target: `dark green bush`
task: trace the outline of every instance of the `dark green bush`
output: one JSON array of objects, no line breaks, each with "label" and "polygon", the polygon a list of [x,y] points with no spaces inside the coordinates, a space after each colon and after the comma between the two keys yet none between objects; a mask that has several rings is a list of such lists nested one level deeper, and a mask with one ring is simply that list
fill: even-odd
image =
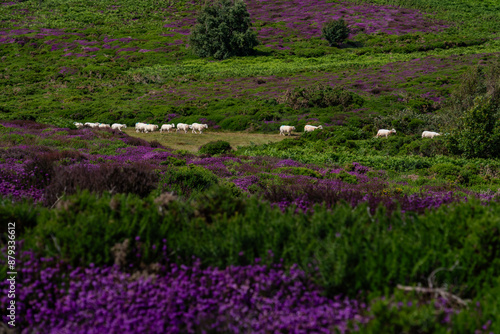
[{"label": "dark green bush", "polygon": [[196,193],[206,190],[219,183],[217,176],[205,168],[193,165],[183,167],[173,168],[166,171],[160,179],[157,193],[168,191],[172,191],[177,195],[189,196]]},{"label": "dark green bush", "polygon": [[434,165],[430,169],[430,171],[435,173],[440,177],[445,178],[451,181],[455,180],[455,178],[459,175],[460,171],[459,167],[453,164],[449,163],[442,163]]},{"label": "dark green bush", "polygon": [[364,100],[361,96],[342,87],[333,87],[321,84],[316,84],[309,87],[289,89],[283,95],[277,99],[278,102],[286,105],[296,110],[311,107],[315,107],[322,108],[340,106],[344,108],[358,108],[362,106],[364,102]]},{"label": "dark green bush", "polygon": [[322,37],[326,39],[329,42],[330,46],[335,46],[340,44],[345,41],[348,37],[351,31],[347,25],[347,23],[342,19],[338,19],[340,20],[335,20],[327,22],[322,28]]},{"label": "dark green bush", "polygon": [[466,111],[459,121],[458,129],[454,130],[449,141],[449,147],[452,152],[459,153],[466,158],[494,158],[500,156],[500,127],[499,112],[500,102],[494,100],[490,97],[477,97],[474,101],[473,107]]},{"label": "dark green bush", "polygon": [[230,143],[220,140],[218,141],[213,141],[203,145],[198,149],[199,153],[212,155],[228,153],[232,150]]},{"label": "dark green bush", "polygon": [[216,59],[225,59],[232,56],[243,56],[251,54],[254,46],[259,45],[256,32],[250,29],[251,26],[250,17],[244,2],[240,0],[233,1],[227,0],[219,0],[211,5],[203,7],[200,14],[197,19],[197,23],[192,30],[189,40],[195,54],[201,57],[212,57]]}]

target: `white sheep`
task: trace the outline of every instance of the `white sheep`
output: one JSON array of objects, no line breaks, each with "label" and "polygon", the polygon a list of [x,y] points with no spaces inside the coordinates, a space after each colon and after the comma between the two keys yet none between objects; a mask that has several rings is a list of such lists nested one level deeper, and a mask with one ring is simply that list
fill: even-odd
[{"label": "white sheep", "polygon": [[206,124],[193,123],[190,128],[192,129],[192,133],[196,133],[196,131],[199,131],[200,135],[202,133],[203,129],[207,129],[208,127],[208,125]]},{"label": "white sheep", "polygon": [[127,128],[128,127],[124,124],[115,123],[111,125],[111,128],[116,130],[123,131],[121,130]]},{"label": "white sheep", "polygon": [[84,124],[77,122],[72,123],[74,124],[77,129],[80,129],[84,127]]},{"label": "white sheep", "polygon": [[286,136],[287,132],[288,133],[290,137],[291,133],[291,132],[296,130],[297,129],[293,126],[286,126],[284,125],[280,127],[280,135],[282,135]]},{"label": "white sheep", "polygon": [[99,123],[95,123],[87,122],[84,125],[84,126],[92,128],[97,128],[99,125]]},{"label": "white sheep", "polygon": [[145,131],[145,133],[157,131],[155,130],[158,130],[159,126],[154,124],[146,124]]},{"label": "white sheep", "polygon": [[396,130],[394,129],[388,130],[384,129],[380,129],[377,134],[376,137],[384,137],[388,138],[389,135],[393,133],[396,134]]},{"label": "white sheep", "polygon": [[306,125],[304,128],[304,132],[311,132],[317,129],[322,129],[324,128],[320,125],[318,126]]},{"label": "white sheep", "polygon": [[136,133],[137,132],[144,132],[145,130],[146,125],[148,124],[145,123],[139,122],[135,124]]},{"label": "white sheep", "polygon": [[423,131],[422,136],[422,138],[433,138],[437,136],[438,136],[442,135],[436,132],[427,131]]},{"label": "white sheep", "polygon": [[111,126],[109,124],[99,123],[98,127],[101,128],[110,128]]},{"label": "white sheep", "polygon": [[160,129],[160,132],[167,131],[169,134],[170,130],[175,129],[175,124],[163,124]]},{"label": "white sheep", "polygon": [[190,125],[183,123],[179,123],[178,122],[176,131],[178,132],[180,130],[182,131],[183,130],[186,134],[187,132],[191,127]]}]

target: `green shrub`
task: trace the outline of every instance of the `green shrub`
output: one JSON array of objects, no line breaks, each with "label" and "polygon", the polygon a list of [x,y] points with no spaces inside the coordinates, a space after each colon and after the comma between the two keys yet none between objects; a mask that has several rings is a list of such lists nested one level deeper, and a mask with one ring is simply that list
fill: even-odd
[{"label": "green shrub", "polygon": [[295,110],[311,107],[315,107],[322,108],[340,106],[344,108],[352,107],[353,108],[358,108],[362,106],[364,102],[364,100],[361,96],[342,87],[333,88],[330,86],[322,84],[316,84],[309,87],[289,89],[283,95],[277,99],[278,102],[286,105]]},{"label": "green shrub", "polygon": [[212,155],[228,153],[232,150],[230,143],[229,143],[225,141],[219,140],[217,141],[213,141],[201,146],[199,149],[199,153]]},{"label": "green shrub", "polygon": [[244,2],[240,0],[233,1],[227,0],[219,0],[211,5],[203,7],[200,14],[197,19],[197,23],[192,30],[189,42],[196,54],[201,57],[212,57],[216,59],[225,59],[232,56],[243,56],[248,55],[252,52],[253,48],[259,44],[256,37],[257,33],[249,28],[251,27],[250,16]]},{"label": "green shrub", "polygon": [[174,157],[168,157],[166,160],[160,163],[162,165],[180,166],[185,166],[187,161],[179,159]]},{"label": "green shrub", "polygon": [[327,22],[322,28],[322,37],[326,39],[329,42],[330,46],[334,46],[338,45],[343,42],[347,39],[351,31],[347,25],[347,23],[342,19],[338,19],[340,20],[335,20]]},{"label": "green shrub", "polygon": [[437,174],[438,176],[446,179],[452,181],[456,179],[460,172],[460,168],[458,166],[454,165],[451,163],[442,163],[434,165],[429,170]]},{"label": "green shrub", "polygon": [[271,172],[276,173],[280,173],[296,175],[300,175],[318,178],[323,178],[323,176],[318,172],[314,170],[308,168],[302,167],[282,167],[275,169]]},{"label": "green shrub", "polygon": [[466,158],[494,158],[500,156],[500,137],[499,104],[489,97],[477,97],[472,108],[466,111],[459,121],[459,128],[452,132],[449,142],[449,147],[453,152],[462,154]]},{"label": "green shrub", "polygon": [[352,184],[357,184],[358,182],[357,177],[354,175],[349,174],[349,173],[344,170],[339,173],[333,173],[327,174],[327,178],[328,177],[332,179],[338,179],[344,182]]},{"label": "green shrub", "polygon": [[178,195],[190,196],[192,194],[206,190],[215,185],[218,184],[218,177],[205,168],[193,165],[183,167],[173,168],[166,171],[160,179],[157,193],[168,191],[172,191]]}]

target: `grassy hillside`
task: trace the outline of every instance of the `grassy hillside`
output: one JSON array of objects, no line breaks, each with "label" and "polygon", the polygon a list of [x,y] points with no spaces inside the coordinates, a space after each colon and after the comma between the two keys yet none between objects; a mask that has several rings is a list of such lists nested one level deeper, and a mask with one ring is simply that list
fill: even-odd
[{"label": "grassy hillside", "polygon": [[[205,0],[84,1],[42,0],[0,2],[0,284],[2,292],[12,288],[6,273],[16,270],[16,295],[0,294],[0,307],[4,310],[16,300],[16,325],[31,333],[406,333],[500,334],[500,159],[500,83],[500,2],[492,0],[355,0],[246,0],[259,43],[252,55],[222,60],[197,58],[188,45],[190,31]],[[137,123],[207,123],[204,133],[137,133],[133,125]],[[335,48],[319,36],[324,22],[342,17],[351,26],[351,36]],[[127,123],[125,130],[76,128],[74,122]],[[292,137],[279,136],[277,129],[284,123],[297,126]],[[375,138],[376,129],[394,127],[398,131],[387,138]],[[422,130],[441,131],[442,137],[422,138]],[[323,125],[323,129],[303,134],[305,124]],[[2,313],[3,326],[11,320],[11,311]]]},{"label": "grassy hillside", "polygon": [[[187,44],[188,35],[203,1],[123,1],[118,5],[110,1],[93,2],[91,7],[85,2],[43,1],[7,2],[0,7],[1,55],[3,69],[0,79],[1,89],[5,92],[0,99],[0,119],[20,119],[61,118],[73,121],[124,122],[131,126],[137,121],[154,122],[191,122],[206,118],[223,129],[275,131],[279,125],[272,123],[284,121],[295,124],[306,115],[323,123],[340,125],[353,116],[361,118],[398,111],[408,106],[418,108],[423,105],[432,112],[441,109],[463,72],[473,65],[486,63],[499,56],[499,6],[496,2],[446,1],[438,4],[428,1],[405,1],[347,2],[317,1],[305,4],[299,1],[263,2],[252,0],[247,3],[253,24],[261,43],[254,56],[233,58],[223,61],[200,59],[193,55]],[[307,87],[314,84],[345,88],[363,98],[361,105],[329,107],[311,107],[295,110],[279,102],[286,90]],[[321,37],[320,28],[327,19],[343,17],[350,25],[353,31],[348,41],[339,48],[331,47]]]}]

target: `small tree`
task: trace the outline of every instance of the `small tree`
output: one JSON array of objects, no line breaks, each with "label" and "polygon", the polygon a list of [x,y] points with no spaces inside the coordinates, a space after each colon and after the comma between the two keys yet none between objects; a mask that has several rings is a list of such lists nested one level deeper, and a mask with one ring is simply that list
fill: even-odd
[{"label": "small tree", "polygon": [[467,158],[492,158],[500,156],[500,122],[498,119],[499,114],[498,105],[492,101],[492,97],[475,97],[473,108],[466,111],[459,121],[459,125],[458,129],[454,131],[450,139],[451,148],[456,153],[460,153]]},{"label": "small tree", "polygon": [[259,44],[256,36],[256,32],[250,29],[251,26],[250,17],[245,4],[242,0],[235,0],[234,3],[229,0],[220,0],[210,5],[203,7],[200,14],[197,19],[197,23],[192,30],[189,42],[196,54],[201,57],[213,57],[216,59],[225,59],[232,56],[243,56],[251,54],[253,47]]},{"label": "small tree", "polygon": [[347,24],[343,19],[338,19],[340,20],[335,20],[327,22],[322,28],[322,35],[321,37],[325,38],[329,42],[330,46],[335,46],[345,41],[351,32],[351,31]]}]

